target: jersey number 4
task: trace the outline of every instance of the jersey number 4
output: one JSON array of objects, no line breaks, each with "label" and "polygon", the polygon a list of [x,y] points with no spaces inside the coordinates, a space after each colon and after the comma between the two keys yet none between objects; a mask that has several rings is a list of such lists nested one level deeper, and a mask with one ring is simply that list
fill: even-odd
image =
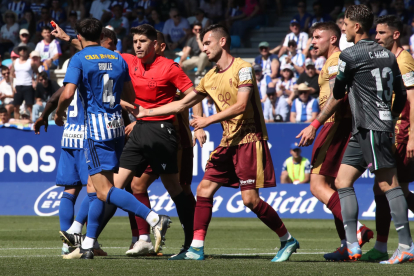
[{"label": "jersey number 4", "polygon": [[110,104],[110,108],[113,108],[115,102],[115,98],[113,95],[113,80],[109,78],[109,76],[108,74],[104,74],[103,77],[103,95],[102,100],[103,98],[103,103],[108,103]]},{"label": "jersey number 4", "polygon": [[[375,77],[376,81],[377,94],[378,98],[382,100],[387,102],[391,101],[392,94],[393,90],[393,73],[390,67],[384,67],[382,71],[382,75],[379,68],[377,68],[371,71],[372,76]],[[386,83],[387,89],[383,89],[383,80],[387,80],[388,75],[389,75],[389,79]],[[383,96],[385,96],[385,99],[383,99]]]}]

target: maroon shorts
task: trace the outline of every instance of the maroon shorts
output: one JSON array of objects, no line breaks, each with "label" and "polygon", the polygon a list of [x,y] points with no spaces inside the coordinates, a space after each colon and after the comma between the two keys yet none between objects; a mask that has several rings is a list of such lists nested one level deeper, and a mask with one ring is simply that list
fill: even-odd
[{"label": "maroon shorts", "polygon": [[[191,185],[193,174],[193,149],[192,147],[188,147],[186,148],[182,148],[178,149],[177,154],[177,155],[179,174],[180,185],[183,186],[187,185]],[[151,167],[149,164],[148,166],[144,172],[144,173],[153,175],[157,175],[159,178],[159,175],[153,172]]]},{"label": "maroon shorts", "polygon": [[203,179],[209,180],[220,184],[224,186],[236,188],[240,187],[241,191],[260,188],[276,187],[275,173],[267,141],[258,141],[240,145],[228,147],[217,147],[211,154],[206,166],[206,170]]},{"label": "maroon shorts", "polygon": [[349,140],[352,135],[352,118],[344,118],[337,122],[331,122],[325,123],[319,134],[315,140],[313,149],[311,163],[312,167],[311,174],[317,174],[336,178],[343,156],[348,144]]},{"label": "maroon shorts", "polygon": [[394,155],[396,160],[398,181],[401,183],[409,183],[414,181],[414,161],[409,161],[406,155],[407,145],[402,143],[400,144],[395,143],[395,150]]}]

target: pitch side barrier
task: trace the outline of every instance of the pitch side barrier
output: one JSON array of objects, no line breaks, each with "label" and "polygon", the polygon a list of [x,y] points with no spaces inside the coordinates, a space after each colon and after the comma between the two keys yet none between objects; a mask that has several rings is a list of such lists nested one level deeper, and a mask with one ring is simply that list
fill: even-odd
[{"label": "pitch side barrier", "polygon": [[[9,128],[0,128],[0,185],[1,189],[0,198],[0,215],[33,215],[46,216],[57,215],[63,188],[54,186],[57,167],[61,150],[60,145],[63,128],[49,125],[48,132],[36,136],[33,131],[26,131]],[[325,206],[312,196],[308,184],[295,185],[278,183],[276,188],[260,189],[260,197],[277,210],[282,218],[331,219],[332,215]],[[283,161],[290,156],[290,146],[293,142],[298,141],[295,137],[307,124],[285,124],[267,124],[270,150],[275,168],[277,182],[279,182]],[[256,217],[248,208],[244,207],[239,190],[230,188],[222,188],[215,195],[213,208],[214,216],[219,217]],[[202,149],[198,144],[194,147],[193,188],[194,193],[204,174],[205,166],[210,154],[220,143],[222,132],[221,124],[210,125],[206,130],[207,140]],[[356,183],[355,188],[359,203],[360,219],[375,219],[375,204],[372,189],[374,175],[366,171]],[[175,206],[161,182],[156,182],[150,188],[149,193],[152,207],[155,211],[172,216],[176,216]],[[310,159],[312,147],[302,148],[302,155]],[[79,206],[87,191],[82,191],[77,201],[76,210]],[[116,215],[127,215],[122,211],[118,211]],[[409,217],[413,220],[414,216],[410,211]]]}]

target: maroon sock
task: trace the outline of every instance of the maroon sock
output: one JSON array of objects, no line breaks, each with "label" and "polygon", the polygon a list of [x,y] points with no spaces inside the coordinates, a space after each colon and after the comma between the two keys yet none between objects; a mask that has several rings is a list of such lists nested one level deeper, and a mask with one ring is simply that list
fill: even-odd
[{"label": "maroon sock", "polygon": [[139,233],[136,221],[135,219],[135,215],[131,213],[128,213],[130,224],[132,235],[134,237],[138,237],[139,235]]},{"label": "maroon sock", "polygon": [[342,240],[346,239],[342,216],[341,212],[341,208],[339,196],[337,191],[335,191],[329,200],[327,205],[328,209],[330,209],[334,216],[334,219],[337,232],[340,239]]},{"label": "maroon sock", "polygon": [[197,197],[194,219],[194,239],[196,240],[200,240],[204,241],[209,224],[211,220],[212,214],[213,202],[213,198],[209,198],[198,196]]},{"label": "maroon sock", "polygon": [[279,237],[284,236],[287,232],[287,230],[282,221],[275,210],[268,204],[262,200],[260,200],[260,201],[256,207],[252,210],[262,222],[275,232],[276,232]]},{"label": "maroon sock", "polygon": [[376,208],[376,225],[377,237],[377,241],[383,242],[387,242],[388,238],[391,221],[391,212],[388,201],[385,194],[381,195],[377,195],[375,196]]},{"label": "maroon sock", "polygon": [[410,192],[406,198],[407,204],[408,205],[408,209],[412,211],[413,213],[414,211],[414,194]]},{"label": "maroon sock", "polygon": [[[141,218],[142,217],[135,216],[135,220],[138,228],[139,235],[143,235],[145,234],[149,235],[150,233],[150,226],[145,219]],[[149,208],[151,208],[150,203],[149,197],[147,192],[143,193],[135,194],[133,194],[137,200],[138,200],[143,204]]]}]

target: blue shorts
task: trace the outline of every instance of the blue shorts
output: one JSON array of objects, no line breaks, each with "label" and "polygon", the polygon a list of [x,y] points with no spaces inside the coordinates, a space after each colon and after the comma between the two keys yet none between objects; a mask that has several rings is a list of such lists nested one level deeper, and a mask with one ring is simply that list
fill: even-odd
[{"label": "blue shorts", "polygon": [[91,139],[85,140],[84,146],[87,166],[89,175],[93,175],[99,173],[103,171],[112,171],[117,173],[119,168],[119,159],[121,155],[124,145],[124,137],[120,137],[113,140],[105,141],[95,141]]},{"label": "blue shorts", "polygon": [[70,149],[62,148],[60,158],[57,170],[56,182],[57,186],[68,186],[87,185],[88,179],[88,173],[84,151],[84,149]]}]

